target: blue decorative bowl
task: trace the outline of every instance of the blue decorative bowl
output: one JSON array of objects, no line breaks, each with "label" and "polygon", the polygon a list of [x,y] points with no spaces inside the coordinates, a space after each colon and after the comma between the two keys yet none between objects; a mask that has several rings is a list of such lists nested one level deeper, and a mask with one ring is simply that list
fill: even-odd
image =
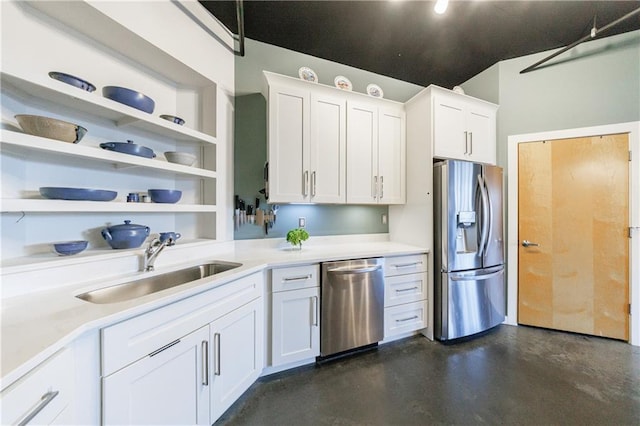
[{"label": "blue decorative bowl", "polygon": [[111,142],[101,143],[100,147],[104,149],[127,154],[139,156],[147,158],[153,158],[157,156],[152,149],[138,144],[134,144],[132,140],[128,140],[127,142]]},{"label": "blue decorative bowl", "polygon": [[78,254],[86,249],[89,241],[81,240],[76,241],[70,241],[54,243],[53,245],[55,252],[61,255],[65,256]]},{"label": "blue decorative bowl", "polygon": [[89,92],[92,92],[96,90],[96,87],[92,84],[84,80],[69,74],[64,73],[60,72],[53,71],[48,73],[49,76],[54,79],[71,85],[79,88]]},{"label": "blue decorative bowl", "polygon": [[179,117],[171,115],[163,114],[159,116],[161,118],[179,125],[183,125],[185,122],[185,120]]},{"label": "blue decorative bowl", "polygon": [[115,86],[105,86],[102,90],[103,96],[107,98],[132,107],[150,114],[153,113],[155,106],[155,102],[149,97],[139,92],[126,88]]},{"label": "blue decorative bowl", "polygon": [[148,192],[152,202],[157,203],[177,203],[180,199],[183,191],[178,190],[156,189],[149,189]]},{"label": "blue decorative bowl", "polygon": [[73,200],[88,201],[111,201],[116,198],[118,192],[114,191],[93,189],[59,187],[40,187],[39,191],[42,196],[49,199]]}]

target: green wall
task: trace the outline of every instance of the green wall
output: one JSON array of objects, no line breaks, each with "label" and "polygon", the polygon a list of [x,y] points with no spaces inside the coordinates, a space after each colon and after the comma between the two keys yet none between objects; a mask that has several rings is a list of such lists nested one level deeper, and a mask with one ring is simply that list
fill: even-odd
[{"label": "green wall", "polygon": [[[371,83],[377,84],[383,89],[385,98],[404,102],[423,89],[416,85],[263,43],[247,39],[245,48],[246,56],[236,58],[235,69],[236,83],[234,153],[234,192],[248,204],[255,205],[255,198],[260,198],[260,207],[265,208],[265,198],[258,191],[264,187],[263,170],[267,157],[266,101],[261,92],[264,83],[262,72],[264,70],[297,77],[299,67],[308,66],[318,74],[320,83],[332,86],[335,75],[343,75],[350,79],[356,91],[364,93],[367,85]],[[388,224],[382,224],[382,215],[388,215],[388,206],[332,205],[291,205],[277,205],[276,223],[266,233],[263,227],[252,224],[246,224],[236,227],[233,239],[278,238],[285,237],[288,230],[297,226],[299,217],[306,217],[306,227],[311,236],[352,234],[388,233]]]},{"label": "green wall", "polygon": [[521,70],[548,56],[552,51],[517,58],[500,62],[461,85],[469,95],[479,97],[499,104],[497,123],[497,144],[498,164],[507,169],[507,142],[510,135],[628,122],[640,120],[640,30],[584,43],[544,64],[540,69],[520,75]]}]

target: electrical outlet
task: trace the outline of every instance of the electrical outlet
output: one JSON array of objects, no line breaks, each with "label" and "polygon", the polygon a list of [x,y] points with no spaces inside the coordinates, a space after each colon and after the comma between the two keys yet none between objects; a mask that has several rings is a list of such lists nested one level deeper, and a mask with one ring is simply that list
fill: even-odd
[{"label": "electrical outlet", "polygon": [[387,216],[386,214],[382,214],[382,224],[385,225],[387,224]]},{"label": "electrical outlet", "polygon": [[298,227],[301,228],[305,228],[306,224],[306,220],[305,217],[299,217],[298,220]]}]

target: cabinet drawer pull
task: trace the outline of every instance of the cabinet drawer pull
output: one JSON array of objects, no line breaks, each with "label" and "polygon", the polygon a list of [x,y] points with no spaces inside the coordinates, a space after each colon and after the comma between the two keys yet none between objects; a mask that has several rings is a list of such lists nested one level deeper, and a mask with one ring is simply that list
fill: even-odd
[{"label": "cabinet drawer pull", "polygon": [[215,333],[214,336],[214,344],[215,358],[214,371],[214,375],[220,376],[221,374],[221,361],[220,356],[221,352],[220,343],[220,333]]},{"label": "cabinet drawer pull", "polygon": [[17,426],[22,426],[26,425],[46,407],[59,393],[59,391],[49,391],[42,396],[38,405],[19,422]]},{"label": "cabinet drawer pull", "polygon": [[312,274],[308,274],[303,276],[287,277],[283,278],[283,281],[286,282],[300,281],[307,280],[312,278]]},{"label": "cabinet drawer pull", "polygon": [[415,287],[400,289],[396,289],[394,290],[398,293],[405,292],[409,291],[418,290],[418,288],[417,286]]},{"label": "cabinet drawer pull", "polygon": [[204,386],[208,386],[209,378],[208,380],[209,374],[209,363],[208,344],[208,340],[203,340],[201,348],[202,352],[202,383]]},{"label": "cabinet drawer pull", "polygon": [[383,176],[380,176],[379,181],[380,179],[380,194],[379,198],[382,199],[384,196],[384,183]]},{"label": "cabinet drawer pull", "polygon": [[149,354],[149,357],[152,357],[173,346],[179,343],[180,343],[180,339],[178,339],[174,341],[154,351]]},{"label": "cabinet drawer pull", "polygon": [[469,155],[472,155],[473,151],[473,133],[471,132],[469,132]]},{"label": "cabinet drawer pull", "polygon": [[421,265],[423,263],[420,261],[416,261],[418,262],[414,262],[401,264],[392,265],[393,267],[398,268],[414,267],[415,266]]},{"label": "cabinet drawer pull", "polygon": [[406,318],[401,319],[397,319],[394,321],[399,322],[404,322],[414,320],[419,318],[419,316],[415,315],[414,316]]}]

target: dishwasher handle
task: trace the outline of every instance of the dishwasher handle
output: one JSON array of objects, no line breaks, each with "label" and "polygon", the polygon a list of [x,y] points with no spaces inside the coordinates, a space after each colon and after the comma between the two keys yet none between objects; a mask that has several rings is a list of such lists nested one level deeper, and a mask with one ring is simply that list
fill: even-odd
[{"label": "dishwasher handle", "polygon": [[382,269],[382,265],[379,264],[374,266],[357,268],[345,267],[341,267],[327,270],[328,273],[339,274],[357,274],[368,273],[376,271]]}]

